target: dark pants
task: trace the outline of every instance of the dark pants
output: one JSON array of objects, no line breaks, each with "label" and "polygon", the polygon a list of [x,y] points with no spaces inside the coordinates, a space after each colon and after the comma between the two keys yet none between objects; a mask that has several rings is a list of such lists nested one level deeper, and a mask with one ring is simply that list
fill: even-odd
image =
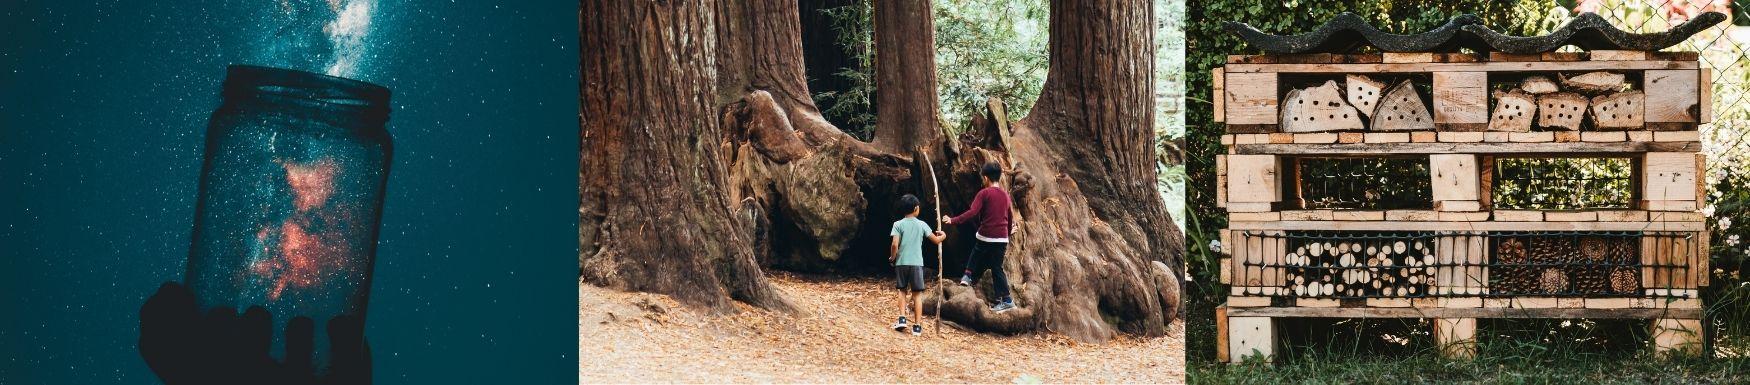
[{"label": "dark pants", "polygon": [[1007,243],[989,242],[975,240],[965,267],[967,274],[975,280],[979,278],[985,269],[991,269],[993,284],[996,290],[997,298],[1006,300],[1010,295],[1009,285],[1003,267]]}]

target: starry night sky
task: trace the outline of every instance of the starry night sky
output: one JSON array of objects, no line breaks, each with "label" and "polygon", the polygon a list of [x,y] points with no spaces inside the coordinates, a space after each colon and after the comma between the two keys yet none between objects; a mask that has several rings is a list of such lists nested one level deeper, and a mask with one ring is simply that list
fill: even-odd
[{"label": "starry night sky", "polygon": [[328,72],[340,60],[342,74],[391,88],[393,109],[388,126],[395,143],[366,329],[379,383],[570,383],[576,378],[576,302],[577,50],[576,3],[561,1],[447,1],[373,0],[365,33],[338,43],[302,31],[322,31],[323,22],[276,9],[281,1],[77,1],[7,0],[0,3],[0,314],[0,383],[156,383],[136,351],[138,306],[163,282],[183,280],[208,117],[217,105],[226,64],[245,63]]}]

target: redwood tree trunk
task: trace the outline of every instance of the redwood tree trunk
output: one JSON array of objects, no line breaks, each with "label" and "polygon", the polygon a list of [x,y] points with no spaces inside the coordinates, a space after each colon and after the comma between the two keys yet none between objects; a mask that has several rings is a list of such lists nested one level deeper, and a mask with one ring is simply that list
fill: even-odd
[{"label": "redwood tree trunk", "polygon": [[668,294],[683,302],[719,310],[729,310],[728,299],[733,298],[764,307],[789,308],[758,271],[749,237],[733,214],[723,186],[729,182],[717,141],[720,136],[715,89],[713,11],[711,5],[685,1],[645,3],[608,0],[582,0],[580,10],[581,62],[580,224],[580,276],[587,281],[620,289]]},{"label": "redwood tree trunk", "polygon": [[1051,0],[1048,80],[1030,114],[1004,132],[1002,125],[993,123],[964,137],[955,173],[964,181],[985,161],[1003,162],[1013,170],[1006,177],[1018,218],[1006,266],[1020,309],[1000,314],[988,312],[976,291],[950,287],[943,316],[993,330],[1021,330],[1041,326],[1083,340],[1105,340],[1118,331],[1143,335],[1160,335],[1177,313],[1184,239],[1171,220],[1157,191],[1152,123],[1153,13],[1151,0]]},{"label": "redwood tree trunk", "polygon": [[928,0],[909,1],[874,1],[873,8],[877,120],[873,143],[877,148],[890,152],[908,154],[923,147],[939,144],[942,139],[937,89],[932,2]]}]

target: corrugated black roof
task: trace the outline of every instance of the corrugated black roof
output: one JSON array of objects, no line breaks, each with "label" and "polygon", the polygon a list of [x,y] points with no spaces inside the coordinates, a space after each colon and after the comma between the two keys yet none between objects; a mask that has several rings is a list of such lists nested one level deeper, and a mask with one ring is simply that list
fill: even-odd
[{"label": "corrugated black roof", "polygon": [[1716,12],[1708,12],[1664,32],[1639,34],[1620,30],[1594,13],[1583,13],[1560,28],[1545,35],[1524,37],[1507,35],[1487,28],[1476,15],[1464,14],[1456,16],[1443,25],[1422,33],[1411,35],[1394,34],[1378,30],[1362,18],[1351,13],[1340,14],[1312,31],[1296,35],[1276,35],[1263,32],[1243,23],[1227,21],[1225,27],[1238,35],[1252,46],[1273,54],[1329,53],[1353,53],[1363,47],[1371,46],[1385,52],[1457,52],[1461,47],[1480,52],[1503,52],[1521,54],[1552,52],[1564,46],[1572,45],[1587,50],[1634,50],[1655,51],[1680,43],[1692,35],[1725,20],[1727,16]]}]

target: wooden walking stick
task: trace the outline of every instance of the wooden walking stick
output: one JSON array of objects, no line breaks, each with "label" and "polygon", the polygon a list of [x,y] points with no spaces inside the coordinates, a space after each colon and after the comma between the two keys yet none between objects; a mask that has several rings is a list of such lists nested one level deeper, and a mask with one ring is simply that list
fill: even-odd
[{"label": "wooden walking stick", "polygon": [[[939,293],[938,300],[935,305],[935,310],[936,316],[933,328],[935,331],[936,336],[940,337],[940,322],[942,317],[940,311],[942,302],[945,301],[946,289],[946,285],[942,284],[945,266],[943,264],[943,247],[942,243],[938,242],[938,277],[937,284],[939,288]],[[942,226],[940,207],[939,187],[933,167],[926,153],[920,152],[926,167],[930,169],[932,196],[935,202],[934,216],[936,221],[936,229],[940,231],[946,231]]]}]

